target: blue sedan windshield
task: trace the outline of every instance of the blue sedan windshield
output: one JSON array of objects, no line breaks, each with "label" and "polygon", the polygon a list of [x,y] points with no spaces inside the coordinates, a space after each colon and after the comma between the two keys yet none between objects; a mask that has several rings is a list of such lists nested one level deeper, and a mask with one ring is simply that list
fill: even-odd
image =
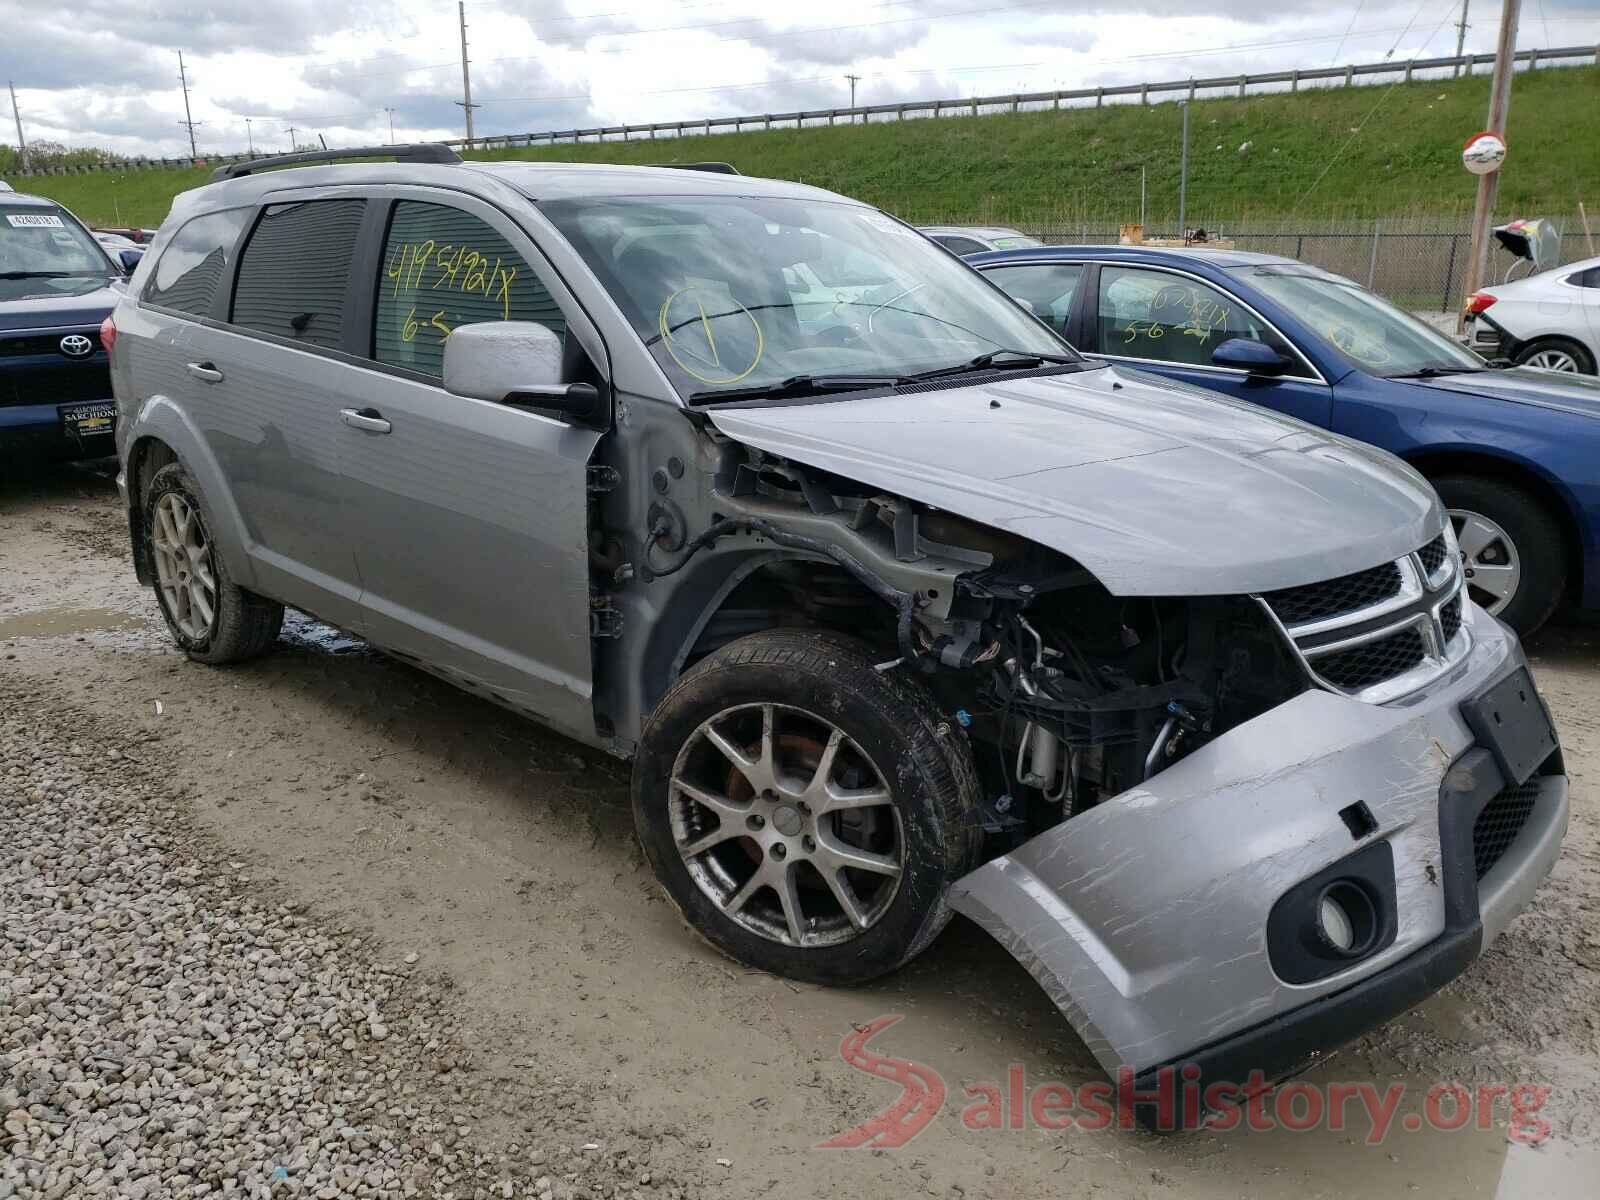
[{"label": "blue sedan windshield", "polygon": [[1382,376],[1401,376],[1434,371],[1470,371],[1484,369],[1483,360],[1442,334],[1350,280],[1309,266],[1287,265],[1238,267],[1232,271],[1286,308],[1360,368]]}]

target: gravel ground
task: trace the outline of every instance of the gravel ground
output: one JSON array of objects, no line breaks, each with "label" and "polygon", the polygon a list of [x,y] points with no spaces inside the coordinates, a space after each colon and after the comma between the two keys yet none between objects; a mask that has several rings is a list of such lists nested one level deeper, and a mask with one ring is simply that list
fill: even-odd
[{"label": "gravel ground", "polygon": [[0,1196],[195,1197],[233,1191],[253,1197],[599,1195],[679,1195],[622,1147],[512,1144],[492,1155],[471,1136],[483,1098],[450,1013],[451,979],[429,977],[414,950],[393,962],[376,961],[361,938],[321,927],[256,883],[186,816],[187,806],[143,755],[105,749],[105,722],[55,706],[41,720],[32,688],[8,689],[0,710],[0,899],[0,1114]]},{"label": "gravel ground", "polygon": [[[662,899],[631,833],[625,768],[368,650],[360,641],[295,614],[274,653],[233,670],[207,670],[178,656],[128,563],[124,522],[104,473],[71,468],[0,488],[0,1197],[275,1195],[568,1196],[586,1198],[1035,1197],[1063,1192],[1109,1198],[1387,1196],[1592,1197],[1600,1163],[1600,815],[1600,631],[1569,623],[1530,645],[1536,675],[1556,714],[1573,780],[1573,823],[1556,873],[1510,930],[1456,984],[1312,1070],[1311,1082],[1406,1083],[1408,1113],[1435,1082],[1547,1084],[1553,1137],[1536,1151],[1507,1141],[1503,1109],[1487,1129],[1394,1134],[1384,1146],[1364,1146],[1361,1129],[1151,1138],[1121,1131],[970,1130],[960,1119],[969,1084],[1015,1078],[1077,1086],[1102,1078],[1092,1058],[1024,970],[974,927],[959,920],[916,962],[865,989],[820,989],[737,968],[686,931]],[[893,1012],[905,1017],[872,1045],[936,1069],[950,1089],[943,1112],[913,1143],[895,1152],[818,1150],[818,1143],[880,1111],[895,1089],[841,1062],[840,1040],[855,1027]]]}]

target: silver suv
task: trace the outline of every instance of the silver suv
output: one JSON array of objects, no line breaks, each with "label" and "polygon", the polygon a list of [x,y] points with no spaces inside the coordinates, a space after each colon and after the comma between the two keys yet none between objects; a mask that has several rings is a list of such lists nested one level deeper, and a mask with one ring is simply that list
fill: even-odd
[{"label": "silver suv", "polygon": [[1035,974],[1107,1069],[1154,1081],[1194,1063],[1210,1107],[1411,1005],[1460,972],[1529,900],[1558,855],[1569,803],[1556,736],[1513,635],[1466,601],[1453,537],[1430,486],[1389,455],[1256,408],[1080,356],[978,274],[883,212],[813,188],[702,170],[459,162],[442,147],[408,147],[396,162],[270,170],[243,163],[179,198],[111,323],[118,442],[136,566],[190,659],[229,664],[270,648],[287,604],[353,631],[397,657],[632,762],[636,829],[661,883],[692,926],[738,960],[798,978],[842,985],[879,976],[925,949],[955,909],[989,930]]}]

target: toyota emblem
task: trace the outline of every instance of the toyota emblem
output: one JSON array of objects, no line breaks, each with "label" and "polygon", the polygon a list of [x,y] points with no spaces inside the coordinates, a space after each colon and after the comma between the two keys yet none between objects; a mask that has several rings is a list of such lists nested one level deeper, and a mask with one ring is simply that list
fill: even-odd
[{"label": "toyota emblem", "polygon": [[60,351],[68,357],[79,358],[90,355],[94,349],[94,343],[89,337],[79,334],[71,334],[62,338],[59,345]]}]

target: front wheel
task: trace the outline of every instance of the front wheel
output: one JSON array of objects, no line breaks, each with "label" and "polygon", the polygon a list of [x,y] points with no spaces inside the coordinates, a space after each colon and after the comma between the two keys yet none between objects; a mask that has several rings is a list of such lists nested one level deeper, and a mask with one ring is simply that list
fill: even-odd
[{"label": "front wheel", "polygon": [[1472,476],[1444,476],[1432,481],[1449,513],[1459,543],[1466,585],[1473,600],[1526,638],[1544,624],[1560,602],[1567,581],[1567,562],[1559,525],[1544,505],[1516,485],[1499,480]]},{"label": "front wheel", "polygon": [[775,630],[739,639],[695,665],[660,702],[644,731],[633,774],[634,820],[646,854],[669,896],[694,929],[740,962],[794,978],[829,984],[859,983],[890,971],[920,952],[949,920],[949,885],[978,865],[982,842],[976,775],[966,737],[915,681],[898,672],[877,672],[865,646],[837,636]]}]

